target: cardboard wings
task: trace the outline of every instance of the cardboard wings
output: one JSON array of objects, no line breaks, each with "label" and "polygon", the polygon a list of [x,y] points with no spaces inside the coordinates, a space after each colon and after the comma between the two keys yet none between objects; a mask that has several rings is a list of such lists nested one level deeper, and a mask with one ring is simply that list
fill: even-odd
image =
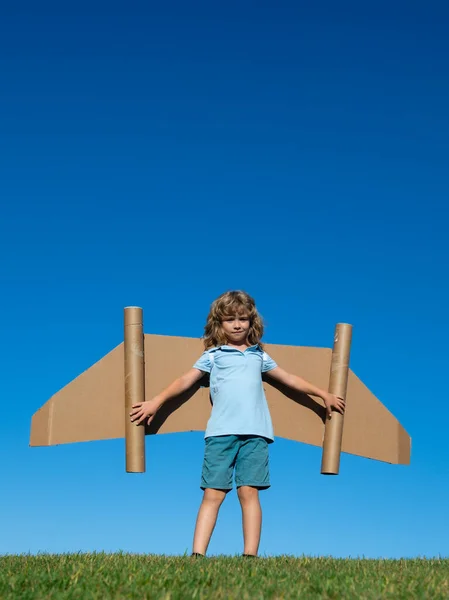
[{"label": "cardboard wings", "polygon": [[[151,398],[192,366],[203,351],[202,340],[195,338],[143,334],[142,310],[133,307],[125,309],[125,341],[51,397],[32,417],[30,446],[46,446],[86,441],[126,438],[127,471],[144,472],[144,435],[205,430],[211,407],[206,377],[183,395],[168,401],[157,413],[150,427],[131,423],[129,417],[130,404]],[[335,412],[331,420],[326,419],[324,403],[270,381],[269,375],[263,375],[265,393],[273,421],[275,436],[318,446],[324,446],[322,473],[338,473],[340,451],[389,463],[410,464],[411,439],[400,423],[349,368],[349,345],[342,365],[338,365],[338,325],[333,349],[265,344],[266,351],[283,369],[296,374],[322,388],[346,397],[346,409],[344,417]],[[339,369],[343,373],[339,389],[330,389],[329,384]],[[332,446],[331,457],[332,467],[325,466],[326,436]]]}]

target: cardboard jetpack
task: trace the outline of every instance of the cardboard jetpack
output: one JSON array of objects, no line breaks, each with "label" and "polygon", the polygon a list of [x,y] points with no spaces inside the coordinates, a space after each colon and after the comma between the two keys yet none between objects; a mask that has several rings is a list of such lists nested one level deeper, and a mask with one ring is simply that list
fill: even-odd
[{"label": "cardboard jetpack", "polygon": [[[128,306],[125,310],[125,341],[51,397],[32,417],[30,446],[46,446],[87,441],[126,438],[126,471],[131,472],[145,472],[145,435],[205,430],[211,409],[207,375],[185,393],[166,402],[156,414],[150,426],[131,423],[129,415],[132,404],[150,399],[183,373],[189,370],[204,350],[201,339],[181,337],[143,334],[142,309]],[[264,344],[264,350],[286,371],[299,375],[315,385],[345,398],[346,404],[344,415],[334,411],[328,420],[323,402],[275,382],[267,373],[262,375],[263,385],[273,422],[275,436],[323,447],[321,474],[339,474],[340,451],[393,464],[410,464],[411,439],[400,423],[349,368],[349,352],[352,328],[346,324],[337,324],[333,349],[269,344]]]}]

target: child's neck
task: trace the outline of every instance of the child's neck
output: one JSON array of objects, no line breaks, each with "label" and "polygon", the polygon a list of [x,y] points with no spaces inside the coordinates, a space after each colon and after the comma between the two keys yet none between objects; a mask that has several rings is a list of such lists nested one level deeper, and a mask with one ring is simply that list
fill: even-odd
[{"label": "child's neck", "polygon": [[245,348],[245,349],[249,347],[249,345],[247,341],[237,344],[233,343],[228,340],[226,345],[231,346],[229,347],[234,347],[238,349]]}]

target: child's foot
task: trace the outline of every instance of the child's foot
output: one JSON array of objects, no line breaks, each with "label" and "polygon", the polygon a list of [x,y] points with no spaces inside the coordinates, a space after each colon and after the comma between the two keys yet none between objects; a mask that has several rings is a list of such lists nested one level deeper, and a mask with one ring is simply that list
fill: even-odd
[{"label": "child's foot", "polygon": [[191,557],[205,557],[205,555],[197,552],[192,552]]},{"label": "child's foot", "polygon": [[257,555],[247,554],[243,553],[245,554],[242,554],[242,557],[249,558],[258,558],[258,556]]}]

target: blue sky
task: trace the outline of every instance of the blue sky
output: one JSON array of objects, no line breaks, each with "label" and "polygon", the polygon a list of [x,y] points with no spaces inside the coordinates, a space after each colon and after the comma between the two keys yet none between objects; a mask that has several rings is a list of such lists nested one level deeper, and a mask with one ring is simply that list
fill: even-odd
[{"label": "blue sky", "polygon": [[[225,289],[244,289],[253,295],[266,322],[266,343],[331,346],[335,322],[353,323],[352,368],[412,435],[412,464],[404,468],[343,454],[339,477],[320,476],[321,449],[279,439],[271,447],[272,488],[262,495],[264,522],[260,553],[382,557],[449,555],[449,453],[446,428],[448,315],[449,85],[448,3],[279,2],[275,3],[98,3],[24,3],[3,7],[0,22],[0,218],[2,343],[0,353],[3,417],[0,422],[1,487],[0,554],[99,550],[178,554],[189,553],[201,491],[198,486],[203,452],[201,432],[147,438],[147,471],[143,476],[124,473],[124,440],[29,449],[30,417],[49,397],[122,341],[123,306],[143,305],[146,333],[200,337],[211,301]],[[234,491],[223,504],[209,554],[242,552],[240,510]]]}]

